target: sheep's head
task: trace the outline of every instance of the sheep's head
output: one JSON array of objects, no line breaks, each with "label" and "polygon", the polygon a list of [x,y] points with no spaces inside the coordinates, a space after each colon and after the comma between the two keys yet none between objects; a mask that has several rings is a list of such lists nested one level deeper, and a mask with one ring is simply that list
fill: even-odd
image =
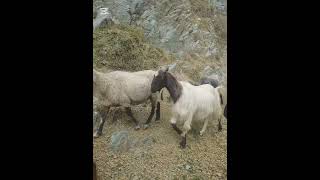
[{"label": "sheep's head", "polygon": [[161,90],[162,88],[166,86],[166,73],[168,72],[168,68],[167,68],[164,70],[160,69],[154,77],[151,84],[151,92],[154,93]]}]

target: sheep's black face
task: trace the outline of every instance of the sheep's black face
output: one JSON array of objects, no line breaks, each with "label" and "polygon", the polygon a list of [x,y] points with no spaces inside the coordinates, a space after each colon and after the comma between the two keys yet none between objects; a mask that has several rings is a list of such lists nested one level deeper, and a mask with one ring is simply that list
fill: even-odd
[{"label": "sheep's black face", "polygon": [[161,90],[164,86],[165,88],[165,77],[166,71],[159,70],[157,75],[155,76],[154,76],[151,86],[151,92],[154,93]]}]

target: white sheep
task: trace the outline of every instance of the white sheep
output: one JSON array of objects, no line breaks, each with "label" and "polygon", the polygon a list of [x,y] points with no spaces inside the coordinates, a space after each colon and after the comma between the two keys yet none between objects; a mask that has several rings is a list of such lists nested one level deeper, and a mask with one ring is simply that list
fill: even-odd
[{"label": "white sheep", "polygon": [[[201,78],[200,83],[200,85],[206,84],[210,84],[214,87],[217,88],[215,87],[221,86],[218,84],[220,84],[218,80],[216,79],[211,78],[207,77],[203,77],[205,78]],[[223,88],[219,88],[220,92],[219,90],[220,94],[220,97],[222,108],[224,112],[223,113],[225,117],[226,119],[227,117],[227,103],[225,99],[224,99],[222,94],[223,94],[221,90]],[[162,99],[162,95],[161,93],[161,97]]]},{"label": "white sheep", "polygon": [[[154,92],[160,91],[164,87],[168,90],[171,98],[173,102],[172,111],[172,116],[170,122],[173,128],[182,136],[182,140],[180,144],[182,148],[186,148],[186,136],[187,132],[191,129],[192,120],[204,120],[204,124],[202,129],[199,134],[202,136],[206,129],[209,120],[218,120],[218,130],[221,131],[222,130],[221,121],[223,115],[220,98],[221,92],[220,93],[221,86],[215,88],[211,85],[207,84],[196,86],[192,85],[188,82],[184,81],[177,81],[175,77],[168,72],[168,69],[164,70],[159,70],[155,76],[152,82],[151,87],[151,91]],[[184,123],[182,132],[176,125],[177,121],[181,121]]]},{"label": "white sheep", "polygon": [[160,104],[157,100],[158,96],[157,94],[151,93],[151,83],[156,71],[149,70],[134,72],[115,71],[107,73],[103,73],[93,70],[93,96],[97,98],[99,106],[97,110],[98,110],[101,116],[100,121],[98,124],[98,130],[95,132],[94,137],[99,137],[102,133],[103,128],[106,117],[106,115],[111,107],[123,106],[126,110],[126,112],[132,119],[136,125],[135,130],[140,128],[139,122],[133,117],[131,109],[131,105],[135,105],[140,104],[146,102],[149,98],[151,101],[151,112],[145,124],[144,128],[147,128],[155,112],[155,106],[157,101],[156,121],[160,119]]}]

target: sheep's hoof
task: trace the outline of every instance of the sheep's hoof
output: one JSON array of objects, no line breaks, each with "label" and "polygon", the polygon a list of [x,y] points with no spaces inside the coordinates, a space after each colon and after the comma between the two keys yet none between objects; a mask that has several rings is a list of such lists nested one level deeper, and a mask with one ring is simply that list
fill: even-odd
[{"label": "sheep's hoof", "polygon": [[220,124],[218,127],[218,131],[222,131],[222,126]]},{"label": "sheep's hoof", "polygon": [[160,119],[155,119],[155,122],[159,123],[160,121]]},{"label": "sheep's hoof", "polygon": [[187,148],[186,147],[186,143],[183,141],[180,142],[180,147],[183,149]]},{"label": "sheep's hoof", "polygon": [[134,129],[137,130],[139,130],[140,129],[140,125],[136,125]]},{"label": "sheep's hoof", "polygon": [[200,136],[203,136],[203,133],[205,133],[200,131],[199,135],[200,133]]},{"label": "sheep's hoof", "polygon": [[93,136],[94,138],[98,138],[101,134],[102,133],[95,132]]},{"label": "sheep's hoof", "polygon": [[148,124],[144,124],[143,130],[144,129],[146,129],[150,126]]}]

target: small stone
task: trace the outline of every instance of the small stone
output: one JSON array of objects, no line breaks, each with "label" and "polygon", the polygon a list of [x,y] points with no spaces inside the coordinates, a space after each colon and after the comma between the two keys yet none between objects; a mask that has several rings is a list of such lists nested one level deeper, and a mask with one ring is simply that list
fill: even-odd
[{"label": "small stone", "polygon": [[150,126],[148,124],[144,124],[143,129],[146,129]]},{"label": "small stone", "polygon": [[186,170],[190,170],[191,168],[191,166],[190,165],[186,165]]},{"label": "small stone", "polygon": [[140,125],[136,125],[134,129],[137,130],[139,130],[140,129]]},{"label": "small stone", "polygon": [[119,131],[121,132],[116,132],[112,134],[111,139],[111,147],[114,152],[124,152],[129,150],[129,146],[131,142],[128,137],[128,132],[126,131]]}]

